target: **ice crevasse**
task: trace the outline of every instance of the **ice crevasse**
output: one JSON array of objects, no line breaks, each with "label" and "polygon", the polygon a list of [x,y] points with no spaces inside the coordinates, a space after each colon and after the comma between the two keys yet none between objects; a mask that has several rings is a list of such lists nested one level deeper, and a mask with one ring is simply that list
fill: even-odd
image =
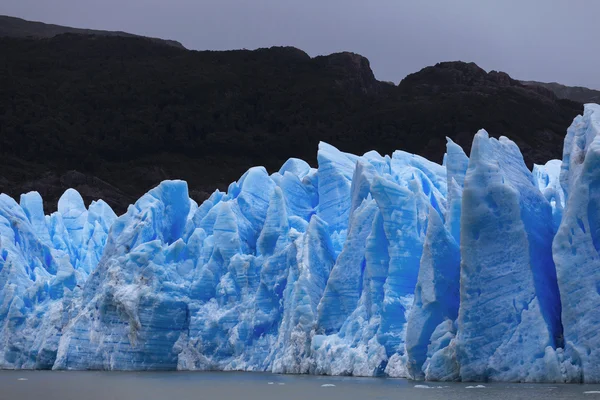
[{"label": "ice crevasse", "polygon": [[483,129],[475,135],[470,156],[449,139],[443,165],[399,150],[386,157],[372,151],[360,156],[344,153],[327,144],[319,144],[317,169],[300,160],[290,159],[273,175],[261,167],[251,168],[224,193],[217,191],[200,206],[190,199],[185,181],[165,181],[147,193],[118,217],[102,199],[87,206],[76,191],[69,188],[60,199],[57,212],[44,216],[42,197],[34,191],[17,200],[0,194],[0,367],[9,369],[198,370],[237,370],[363,376],[385,376],[450,381],[600,382],[600,219],[600,106],[589,103],[567,131],[562,159],[528,169],[516,144],[504,137],[493,139]]}]

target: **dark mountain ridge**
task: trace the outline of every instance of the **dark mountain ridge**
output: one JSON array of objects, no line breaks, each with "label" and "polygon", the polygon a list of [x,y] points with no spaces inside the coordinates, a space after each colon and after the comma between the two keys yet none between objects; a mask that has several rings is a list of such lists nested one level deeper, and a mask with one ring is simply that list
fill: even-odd
[{"label": "dark mountain ridge", "polygon": [[600,91],[578,86],[568,86],[557,83],[556,82],[546,83],[534,81],[521,81],[521,83],[527,86],[537,86],[545,88],[552,91],[559,99],[567,99],[583,103],[600,103]]},{"label": "dark mountain ridge", "polygon": [[557,98],[551,90],[523,85],[502,72],[486,72],[472,63],[444,62],[407,76],[398,86],[376,80],[366,58],[350,52],[312,58],[296,48],[281,47],[251,51],[192,51],[161,45],[141,38],[65,34],[46,39],[0,38],[0,86],[0,191],[15,197],[28,190],[38,190],[47,201],[46,212],[52,211],[61,192],[69,186],[78,189],[87,201],[102,197],[119,212],[162,179],[177,178],[188,180],[192,197],[201,202],[215,187],[224,190],[249,167],[260,164],[275,172],[288,157],[299,157],[315,165],[318,141],[325,141],[347,152],[362,153],[374,149],[385,155],[400,148],[441,162],[447,135],[469,151],[473,135],[483,127],[493,136],[507,135],[520,146],[529,165],[561,157],[564,134],[572,119],[583,110],[580,103]]},{"label": "dark mountain ridge", "polygon": [[26,37],[33,38],[49,38],[65,33],[88,35],[134,37],[145,38],[156,43],[160,43],[183,49],[185,47],[177,41],[156,38],[146,37],[120,31],[113,31],[97,30],[76,28],[34,21],[30,21],[19,18],[4,15],[0,15],[0,37],[17,37],[22,38]]}]

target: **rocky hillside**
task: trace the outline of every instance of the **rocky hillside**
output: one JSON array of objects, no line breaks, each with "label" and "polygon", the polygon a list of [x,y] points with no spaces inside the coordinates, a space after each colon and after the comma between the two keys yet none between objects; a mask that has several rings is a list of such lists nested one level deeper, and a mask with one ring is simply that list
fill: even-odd
[{"label": "rocky hillside", "polygon": [[[4,15],[0,15],[0,37],[17,37],[21,38],[25,37],[34,38],[49,38],[66,33],[88,35],[111,36],[134,37],[144,37],[120,31],[108,31],[76,28],[33,21],[29,21],[19,18]],[[183,45],[177,41],[154,38],[146,38],[154,42],[165,44],[184,49]]]},{"label": "rocky hillside", "polygon": [[468,150],[475,131],[485,127],[492,136],[507,135],[520,146],[529,165],[561,156],[564,134],[573,117],[583,111],[580,103],[559,99],[548,89],[523,85],[502,72],[487,73],[475,65],[457,62],[437,64],[407,77],[397,86],[375,80],[367,59],[351,52],[313,58],[295,48],[275,48],[252,51],[200,52],[157,44],[142,38],[113,36],[90,36],[67,34],[45,39],[0,38],[0,191],[16,196],[25,191],[38,190],[48,202],[46,211],[53,211],[58,197],[66,187],[76,187],[87,201],[101,196],[120,213],[132,201],[165,178],[180,178],[189,181],[192,196],[200,201],[216,188],[224,189],[250,166],[261,165],[275,172],[288,157],[299,157],[315,164],[318,141],[326,141],[345,151],[360,153],[374,149],[384,154],[400,148],[441,162],[447,135]]},{"label": "rocky hillside", "polygon": [[535,85],[544,87],[552,91],[559,99],[567,99],[583,103],[600,103],[600,91],[578,86],[572,87],[553,82],[554,83],[546,83],[534,81],[522,81],[521,83],[528,86]]}]

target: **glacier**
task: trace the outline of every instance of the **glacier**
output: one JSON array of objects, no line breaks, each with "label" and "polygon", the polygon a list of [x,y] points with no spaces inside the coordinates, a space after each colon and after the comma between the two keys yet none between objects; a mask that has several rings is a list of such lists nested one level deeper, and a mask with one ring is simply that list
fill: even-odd
[{"label": "glacier", "polygon": [[562,158],[528,169],[517,145],[505,137],[494,139],[483,129],[475,135],[470,155],[449,139],[442,165],[400,150],[384,156],[372,151],[360,156],[345,153],[323,142],[318,146],[318,169],[299,159],[289,159],[278,172],[270,174],[262,167],[251,168],[225,192],[216,191],[200,205],[189,198],[186,181],[165,181],[144,195],[120,217],[101,199],[86,206],[78,192],[69,188],[59,200],[57,212],[45,216],[42,198],[37,192],[24,193],[18,201],[0,194],[0,369],[106,370],[219,370],[268,371],[276,373],[382,376],[441,381],[600,382],[600,206],[600,105],[588,104],[567,131]]}]

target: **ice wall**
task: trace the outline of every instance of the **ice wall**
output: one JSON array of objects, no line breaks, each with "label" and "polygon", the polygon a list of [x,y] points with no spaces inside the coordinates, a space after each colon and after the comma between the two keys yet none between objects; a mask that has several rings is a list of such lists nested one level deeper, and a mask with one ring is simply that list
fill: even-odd
[{"label": "ice wall", "polygon": [[565,352],[571,361],[567,366],[577,377],[573,379],[589,382],[600,382],[600,336],[597,331],[600,326],[600,140],[600,106],[589,104],[585,106],[584,115],[576,118],[568,131],[564,146],[563,163],[560,174],[560,182],[567,198],[561,223],[553,243],[553,255],[556,265],[562,305],[562,321],[564,329]]},{"label": "ice wall", "polygon": [[517,146],[506,138],[489,138],[487,132],[481,130],[474,139],[462,197],[460,305],[456,343],[461,378],[466,380],[531,381],[560,380],[560,376],[550,377],[545,356],[546,349],[551,352],[561,344],[562,328],[560,321],[560,302],[551,248],[553,236],[551,207],[534,184],[531,172],[527,170]]},{"label": "ice wall", "polygon": [[598,330],[600,323],[598,219],[600,176],[600,106],[589,104],[568,130],[563,158],[528,170],[517,146],[506,138],[492,139],[482,130],[475,137],[470,158],[449,138],[443,166],[400,150],[387,157],[372,151],[355,157],[322,142],[318,152],[318,169],[293,158],[271,175],[262,167],[251,168],[224,193],[217,191],[200,206],[190,199],[186,182],[167,180],[143,196],[118,218],[101,199],[86,207],[79,193],[69,189],[60,199],[57,212],[45,217],[40,195],[32,191],[17,201],[0,194],[0,367],[7,368],[140,370],[242,370],[364,376],[387,376],[434,380],[565,382],[600,382]]}]

